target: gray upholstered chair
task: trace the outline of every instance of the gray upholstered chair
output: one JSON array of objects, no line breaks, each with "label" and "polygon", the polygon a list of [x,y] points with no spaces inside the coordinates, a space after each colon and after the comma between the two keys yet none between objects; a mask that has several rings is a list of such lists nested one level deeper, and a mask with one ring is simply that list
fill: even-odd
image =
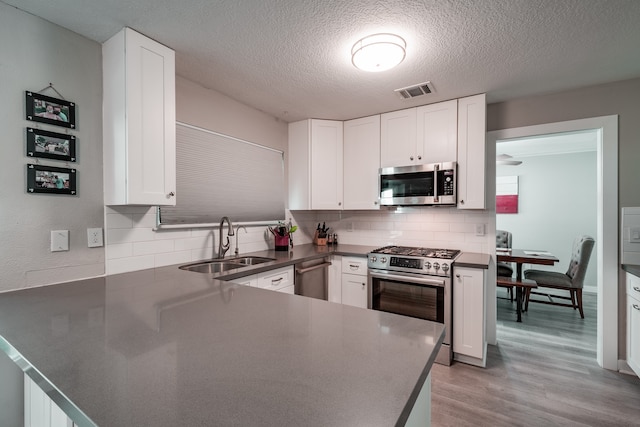
[{"label": "gray upholstered chair", "polygon": [[[587,268],[594,244],[594,238],[584,235],[576,238],[573,245],[572,255],[567,272],[563,273],[531,269],[524,272],[524,277],[527,279],[535,280],[539,288],[542,287],[566,290],[570,291],[570,297],[551,295],[528,290],[526,298],[525,311],[529,301],[571,307],[579,310],[582,319],[584,315],[582,300],[582,290]],[[530,300],[530,295],[546,295],[550,300]],[[565,304],[553,301],[552,297],[555,298],[571,300],[571,304]]]},{"label": "gray upholstered chair", "polygon": [[[512,233],[507,231],[501,230],[496,230],[496,248],[512,248]],[[513,269],[510,263],[501,262],[497,262],[497,276],[509,277],[513,277]],[[513,301],[513,287],[509,287],[508,291],[511,301]]]}]

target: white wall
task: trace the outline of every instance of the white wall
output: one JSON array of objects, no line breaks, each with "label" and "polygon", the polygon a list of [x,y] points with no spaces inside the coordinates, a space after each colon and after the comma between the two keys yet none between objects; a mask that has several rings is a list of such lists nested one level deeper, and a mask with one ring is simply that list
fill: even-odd
[{"label": "white wall", "polygon": [[[496,214],[496,228],[509,231],[513,234],[513,248],[548,250],[560,260],[555,266],[527,266],[523,267],[562,272],[567,272],[574,237],[585,234],[595,238],[597,229],[597,202],[596,151],[578,153],[527,157],[520,158],[524,162],[518,166],[497,165],[497,176],[508,176],[517,175],[519,179],[519,205],[517,214]],[[594,247],[585,279],[586,290],[595,292],[597,283],[597,255]]]},{"label": "white wall", "polygon": [[[155,221],[155,208],[146,206],[130,207],[113,207],[105,207],[106,241],[106,274],[113,274],[167,265],[185,263],[214,257],[218,247],[218,227],[207,229],[200,228],[154,231]],[[215,91],[210,90],[183,78],[176,77],[176,115],[178,121],[281,150],[287,151],[287,124],[273,117],[238,102]],[[272,243],[265,231],[266,226],[252,227],[247,226],[247,231],[241,230],[237,237],[241,253],[269,249]],[[236,240],[234,236],[231,240],[231,248],[227,255],[234,253]]]},{"label": "white wall", "polygon": [[[101,46],[96,43],[32,15],[27,14],[0,2],[0,100],[0,127],[2,131],[2,154],[0,158],[0,237],[0,258],[2,262],[2,273],[0,277],[0,291],[65,281],[104,274],[104,248],[87,248],[87,227],[103,227],[101,99],[102,95]],[[25,90],[40,91],[51,83],[66,99],[77,103],[77,131],[25,120]],[[25,127],[34,127],[62,133],[71,133],[77,136],[77,164],[45,159],[35,160],[26,156]],[[78,196],[26,194],[26,164],[35,162],[45,165],[76,168]],[[70,250],[66,252],[50,252],[50,230],[70,230]],[[50,88],[42,94],[59,98]]]},{"label": "white wall", "polygon": [[468,211],[444,207],[409,207],[411,208],[383,209],[376,211],[292,211],[287,213],[301,229],[294,234],[294,244],[311,243],[318,223],[326,222],[332,233],[338,233],[339,244],[355,244],[371,246],[401,245],[423,247],[458,249],[469,252],[479,252],[488,253],[490,249],[487,236],[476,236],[475,224],[484,224],[487,231],[493,220],[493,211]]}]

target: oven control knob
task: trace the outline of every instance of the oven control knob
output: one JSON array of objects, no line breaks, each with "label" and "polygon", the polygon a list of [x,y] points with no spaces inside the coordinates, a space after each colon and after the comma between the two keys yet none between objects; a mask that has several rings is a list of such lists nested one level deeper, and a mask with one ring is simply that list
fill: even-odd
[{"label": "oven control knob", "polygon": [[444,272],[447,272],[449,269],[449,267],[447,263],[443,263],[441,267]]},{"label": "oven control knob", "polygon": [[433,268],[436,270],[438,270],[440,267],[439,263],[435,262],[433,264]]},{"label": "oven control knob", "polygon": [[379,260],[383,263],[386,263],[387,261],[386,257],[383,257]]},{"label": "oven control knob", "polygon": [[424,263],[424,269],[428,269],[427,270],[431,268],[431,263],[427,261],[427,262]]},{"label": "oven control knob", "polygon": [[370,259],[372,263],[373,262],[375,263],[377,261],[377,257],[376,256],[372,256]]}]

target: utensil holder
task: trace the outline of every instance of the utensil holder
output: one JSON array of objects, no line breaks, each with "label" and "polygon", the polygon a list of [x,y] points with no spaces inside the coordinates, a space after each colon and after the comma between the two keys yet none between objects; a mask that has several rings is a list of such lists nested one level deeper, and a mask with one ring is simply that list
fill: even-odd
[{"label": "utensil holder", "polygon": [[288,251],[289,249],[290,242],[289,237],[289,235],[282,236],[276,235],[275,236],[275,250],[278,251]]}]

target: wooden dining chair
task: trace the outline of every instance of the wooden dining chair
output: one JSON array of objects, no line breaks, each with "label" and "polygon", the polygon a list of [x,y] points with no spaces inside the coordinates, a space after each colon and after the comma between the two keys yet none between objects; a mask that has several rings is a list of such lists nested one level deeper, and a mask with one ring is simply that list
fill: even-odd
[{"label": "wooden dining chair", "polygon": [[[512,248],[512,233],[507,231],[501,230],[496,230],[496,248]],[[501,262],[497,262],[496,266],[497,268],[497,277],[513,277],[513,266],[509,263]],[[513,301],[513,287],[509,287],[507,288],[510,298],[510,300]]]},{"label": "wooden dining chair", "polygon": [[[582,290],[587,268],[594,244],[594,238],[584,235],[578,237],[574,240],[572,254],[568,269],[566,273],[538,270],[532,269],[524,271],[524,277],[535,281],[540,289],[542,287],[566,290],[570,291],[570,297],[553,295],[527,290],[525,302],[525,311],[527,310],[529,301],[554,305],[565,306],[571,307],[579,310],[581,318],[584,318],[584,314],[582,300]],[[545,295],[549,300],[544,300],[530,299],[531,295]],[[552,299],[554,298],[571,300],[571,304],[557,302]]]}]

